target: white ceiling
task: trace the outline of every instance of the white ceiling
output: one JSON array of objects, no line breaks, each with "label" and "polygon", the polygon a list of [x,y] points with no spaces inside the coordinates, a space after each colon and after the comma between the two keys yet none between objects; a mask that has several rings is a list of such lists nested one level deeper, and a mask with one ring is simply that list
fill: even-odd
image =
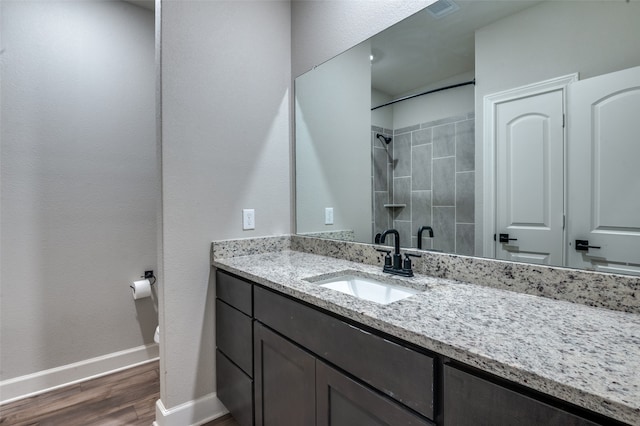
[{"label": "white ceiling", "polygon": [[425,9],[371,38],[371,47],[376,58],[372,64],[372,87],[394,97],[456,75],[474,70],[475,31],[493,22],[537,4],[541,0],[533,1],[477,0],[465,1],[453,0],[461,9],[440,19],[436,19]]}]

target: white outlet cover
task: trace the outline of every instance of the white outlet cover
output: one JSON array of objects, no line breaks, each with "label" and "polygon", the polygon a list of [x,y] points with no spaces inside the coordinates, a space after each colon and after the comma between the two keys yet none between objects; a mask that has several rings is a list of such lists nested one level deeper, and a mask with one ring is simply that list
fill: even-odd
[{"label": "white outlet cover", "polygon": [[333,225],[334,223],[334,214],[333,209],[332,207],[328,207],[326,208],[325,209],[325,224],[328,225]]},{"label": "white outlet cover", "polygon": [[251,230],[255,229],[255,210],[253,209],[243,209],[243,230]]}]

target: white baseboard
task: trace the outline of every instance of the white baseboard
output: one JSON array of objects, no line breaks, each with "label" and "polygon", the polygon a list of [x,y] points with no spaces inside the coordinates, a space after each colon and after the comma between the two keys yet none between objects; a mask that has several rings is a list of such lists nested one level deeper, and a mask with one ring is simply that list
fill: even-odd
[{"label": "white baseboard", "polygon": [[216,396],[216,393],[212,393],[195,400],[189,401],[167,410],[161,400],[156,401],[156,420],[152,426],[195,426],[203,424],[225,415],[228,411]]},{"label": "white baseboard", "polygon": [[86,360],[6,380],[0,382],[0,405],[60,388],[106,375],[149,362],[157,360],[159,355],[158,344],[148,344]]}]

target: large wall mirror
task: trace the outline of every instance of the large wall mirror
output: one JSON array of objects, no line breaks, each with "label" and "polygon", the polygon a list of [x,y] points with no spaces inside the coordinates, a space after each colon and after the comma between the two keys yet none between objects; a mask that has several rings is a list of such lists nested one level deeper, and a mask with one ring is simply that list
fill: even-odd
[{"label": "large wall mirror", "polygon": [[295,79],[296,216],[297,234],[370,243],[386,228],[399,230],[401,246],[442,252],[628,274],[640,274],[640,132],[634,131],[640,112],[640,1],[480,1],[440,0],[425,9]]}]

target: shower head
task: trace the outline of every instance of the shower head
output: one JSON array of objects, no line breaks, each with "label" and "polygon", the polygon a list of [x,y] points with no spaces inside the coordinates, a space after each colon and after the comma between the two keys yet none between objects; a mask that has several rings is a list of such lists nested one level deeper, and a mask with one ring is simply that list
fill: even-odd
[{"label": "shower head", "polygon": [[382,141],[387,145],[392,141],[392,137],[387,137],[382,134],[378,133],[376,134],[376,138],[377,138]]}]

